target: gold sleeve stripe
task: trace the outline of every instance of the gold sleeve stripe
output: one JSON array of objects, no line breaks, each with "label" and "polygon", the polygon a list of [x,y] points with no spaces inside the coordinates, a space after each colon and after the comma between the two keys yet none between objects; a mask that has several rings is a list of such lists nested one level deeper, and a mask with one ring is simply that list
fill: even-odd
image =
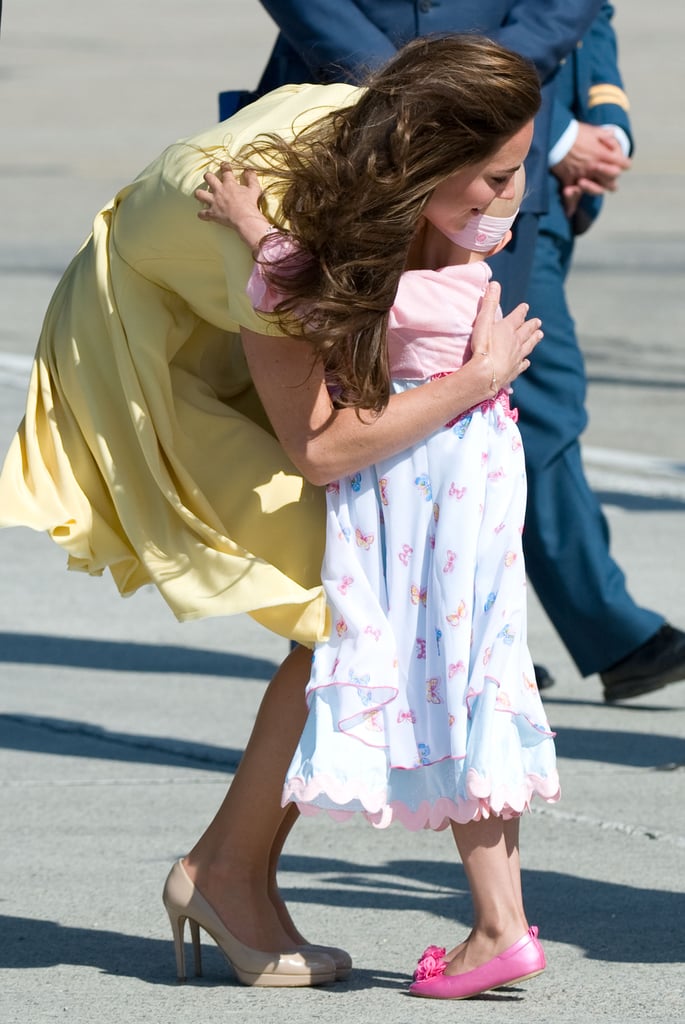
[{"label": "gold sleeve stripe", "polygon": [[606,83],[593,86],[589,91],[589,108],[604,104],[611,104],[616,105],[626,111],[630,110],[630,105],[626,93],[620,88],[611,84]]}]

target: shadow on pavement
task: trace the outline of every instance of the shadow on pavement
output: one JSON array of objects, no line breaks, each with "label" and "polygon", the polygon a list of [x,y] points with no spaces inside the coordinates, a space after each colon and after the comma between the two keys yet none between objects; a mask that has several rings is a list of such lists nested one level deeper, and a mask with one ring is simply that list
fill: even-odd
[{"label": "shadow on pavement", "polygon": [[[152,984],[176,987],[177,983],[172,941],[149,938],[101,930],[67,926],[51,921],[0,915],[0,969],[46,969],[61,965],[89,967],[105,974],[137,979]],[[234,977],[232,969],[211,939],[202,932],[202,954],[203,978],[194,978],[191,949],[187,943],[188,984],[209,987],[230,985],[242,988]],[[325,991],[330,993],[368,988],[406,988],[410,974],[390,972],[379,967],[354,971],[349,981],[326,986]],[[383,959],[380,951],[377,959]]]},{"label": "shadow on pavement", "polygon": [[[522,873],[526,905],[530,920],[539,926],[541,939],[579,947],[589,959],[621,963],[681,963],[684,943],[682,923],[685,912],[685,892],[649,889],[559,873],[524,869]],[[414,861],[390,861],[378,867],[354,866],[346,862],[286,855],[281,860],[282,868],[319,878],[325,874],[324,887],[311,890],[280,888],[286,901],[327,905],[348,912],[385,909],[421,911],[445,920],[437,922],[432,934],[416,938],[419,947],[432,942],[449,945],[459,940],[459,934],[471,925],[471,900],[462,866],[456,862]]]},{"label": "shadow on pavement", "polygon": [[178,646],[135,643],[49,635],[0,632],[0,661],[21,664],[70,666],[77,668],[131,672],[207,675],[262,680],[269,680],[278,666],[269,660],[203,649]]},{"label": "shadow on pavement", "polygon": [[6,916],[0,916],[0,964],[2,968],[25,969],[48,968],[62,963],[96,968],[106,973],[138,978],[158,984],[176,984],[172,942],[93,929],[65,926],[53,921]]},{"label": "shadow on pavement", "polygon": [[110,731],[90,723],[20,714],[0,714],[0,748],[61,756],[91,758],[103,760],[186,767],[195,767],[218,772],[234,772],[242,755],[242,750],[170,738]]},{"label": "shadow on pavement", "polygon": [[571,759],[590,760],[597,762],[665,770],[685,764],[685,741],[682,737],[637,732],[584,729],[562,726],[557,731],[555,743],[558,756]]}]

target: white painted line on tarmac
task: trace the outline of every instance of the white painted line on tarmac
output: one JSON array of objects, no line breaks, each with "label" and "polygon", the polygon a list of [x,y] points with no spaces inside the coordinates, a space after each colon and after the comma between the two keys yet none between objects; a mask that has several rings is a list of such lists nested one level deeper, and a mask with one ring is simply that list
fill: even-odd
[{"label": "white painted line on tarmac", "polygon": [[33,358],[30,356],[11,353],[0,352],[0,386],[6,386],[27,390]]},{"label": "white painted line on tarmac", "polygon": [[636,472],[640,471],[670,477],[682,478],[685,474],[685,462],[662,457],[591,446],[584,446],[583,451],[585,461],[596,467],[604,466],[610,469],[621,469]]},{"label": "white painted line on tarmac", "polygon": [[597,491],[626,493],[649,497],[658,497],[685,501],[685,463],[663,457],[583,445],[582,452],[584,465],[589,483]]}]

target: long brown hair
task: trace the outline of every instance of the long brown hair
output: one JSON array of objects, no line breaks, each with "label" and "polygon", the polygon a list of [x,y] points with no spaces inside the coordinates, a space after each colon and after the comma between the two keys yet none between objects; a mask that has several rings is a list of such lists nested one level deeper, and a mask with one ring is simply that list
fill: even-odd
[{"label": "long brown hair", "polygon": [[264,269],[285,297],[276,308],[285,333],[307,336],[348,405],[381,411],[389,399],[389,377],[385,332],[387,317],[421,212],[435,187],[453,172],[485,160],[537,114],[540,98],[537,74],[529,61],[477,35],[449,35],[415,40],[404,47],[385,67],[368,79],[357,103],[325,115],[288,142],[275,135],[261,136],[241,153],[241,162],[265,167],[280,198],[280,218],[298,244],[299,256],[290,267]]}]

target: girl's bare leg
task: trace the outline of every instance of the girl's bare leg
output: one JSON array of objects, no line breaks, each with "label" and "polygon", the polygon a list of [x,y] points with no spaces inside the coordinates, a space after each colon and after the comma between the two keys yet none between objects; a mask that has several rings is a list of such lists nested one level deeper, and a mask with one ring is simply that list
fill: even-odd
[{"label": "girl's bare leg", "polygon": [[492,816],[462,825],[453,822],[452,830],[469,883],[473,902],[474,914],[473,928],[467,940],[456,947],[447,954],[448,964],[445,974],[459,974],[485,963],[509,947],[524,935],[528,928],[522,900],[518,845],[518,819],[505,820]]},{"label": "girl's bare leg", "polygon": [[274,676],[263,698],[252,733],[230,788],[214,819],[184,860],[186,872],[228,928],[240,941],[255,949],[282,951],[293,948],[294,941],[290,929],[282,923],[281,912],[289,919],[275,886],[276,860],[297,815],[281,807],[281,795],[284,779],[306,719],[305,687],[310,675],[311,652],[299,646],[290,653]]},{"label": "girl's bare leg", "polygon": [[503,822],[503,831],[509,859],[509,863],[512,886],[517,896],[521,907],[523,907],[523,900],[521,876],[519,835],[520,831],[520,817],[516,817]]}]

